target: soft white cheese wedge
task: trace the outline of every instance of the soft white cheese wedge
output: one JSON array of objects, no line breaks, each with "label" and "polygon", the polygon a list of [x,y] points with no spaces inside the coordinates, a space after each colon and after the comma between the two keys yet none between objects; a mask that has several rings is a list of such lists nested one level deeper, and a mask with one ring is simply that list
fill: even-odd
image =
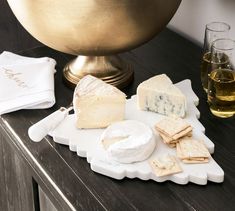
[{"label": "soft white cheese wedge", "polygon": [[184,117],[186,114],[186,98],[179,88],[176,87],[172,82],[165,74],[161,74],[153,77],[141,83],[137,88],[137,97],[138,107],[142,110],[151,111],[165,115],[170,116]]},{"label": "soft white cheese wedge", "polygon": [[124,120],[125,110],[126,95],[114,86],[110,85],[99,79],[90,75],[87,75],[80,80],[76,87],[74,92],[73,103],[76,119],[76,126],[79,128],[103,128],[108,126],[114,122]]},{"label": "soft white cheese wedge", "polygon": [[106,151],[109,158],[117,162],[124,163],[131,163],[145,160],[151,155],[155,148],[156,144],[155,138],[153,133],[150,127],[141,122],[134,120],[125,120],[123,121],[114,123],[107,127],[101,136],[101,143]]}]

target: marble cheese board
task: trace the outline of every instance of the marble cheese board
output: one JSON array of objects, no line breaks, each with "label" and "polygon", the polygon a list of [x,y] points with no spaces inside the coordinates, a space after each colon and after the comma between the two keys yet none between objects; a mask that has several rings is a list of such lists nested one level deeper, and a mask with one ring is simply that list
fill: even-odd
[{"label": "marble cheese board", "polygon": [[[158,177],[153,173],[148,161],[159,156],[168,154],[172,155],[176,155],[176,151],[174,148],[170,148],[164,144],[158,134],[155,134],[156,138],[156,147],[153,153],[147,160],[130,164],[126,164],[118,163],[109,159],[106,153],[100,143],[99,138],[104,129],[77,129],[75,126],[75,116],[73,114],[68,116],[52,131],[48,134],[52,136],[54,141],[61,144],[68,145],[70,150],[76,152],[78,156],[86,158],[92,170],[98,173],[117,179],[123,179],[124,177],[133,178],[138,178],[143,180],[147,180],[151,179],[157,182],[163,182],[168,180],[180,184],[186,184],[190,182],[201,185],[205,185],[209,181],[219,183],[224,181],[224,172],[220,166],[215,161],[211,156],[209,163],[199,164],[186,164],[179,162],[184,172],[168,176]],[[193,138],[203,139],[210,153],[214,154],[214,144],[209,138],[205,136],[205,127],[199,122],[200,113],[197,108],[199,101],[198,97],[195,94],[192,89],[190,80],[187,79],[176,84],[175,85],[186,95],[187,101],[187,113],[185,120],[193,126]],[[152,127],[160,120],[166,116],[151,112],[138,110],[136,102],[136,95],[127,100],[126,107],[126,119],[138,120]]]}]

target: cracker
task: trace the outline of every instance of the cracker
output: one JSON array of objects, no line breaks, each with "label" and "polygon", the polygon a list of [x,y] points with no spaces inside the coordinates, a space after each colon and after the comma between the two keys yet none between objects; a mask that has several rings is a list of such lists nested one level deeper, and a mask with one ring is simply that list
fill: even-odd
[{"label": "cracker", "polygon": [[160,132],[159,133],[160,137],[163,139],[164,143],[169,143],[173,141],[174,140],[170,137],[169,137],[166,135]]},{"label": "cracker", "polygon": [[150,161],[150,166],[151,166],[153,171],[156,175],[160,177],[163,176],[174,174],[181,172],[182,172],[182,169],[178,163],[175,156],[168,155],[161,158],[153,159],[155,160]]},{"label": "cracker", "polygon": [[172,148],[175,148],[177,143],[179,142],[179,140],[185,137],[191,137],[193,128],[186,122],[183,119],[179,118],[172,118],[168,117],[163,119],[155,125],[156,130],[158,131],[160,136],[163,140],[163,142]]},{"label": "cracker", "polygon": [[199,141],[191,139],[183,138],[185,139],[180,140],[178,144],[177,142],[176,148],[177,156],[178,157],[183,161],[181,162],[189,164],[206,163],[210,161],[209,160],[210,154],[208,150],[205,146],[203,141]]},{"label": "cracker", "polygon": [[[179,142],[180,139],[173,139],[172,137],[168,137],[167,135],[160,132],[159,133],[160,137],[163,139],[164,143],[168,143],[167,144],[171,143],[175,143],[175,144]],[[187,137],[191,137],[192,135],[191,131],[190,133],[188,133],[184,136],[179,138],[184,138],[186,136]]]},{"label": "cracker", "polygon": [[175,148],[176,147],[176,143],[170,143],[167,145],[171,148]]},{"label": "cracker", "polygon": [[178,142],[176,145],[176,151],[177,157],[181,159],[182,157],[183,159],[183,156],[180,145]]},{"label": "cracker", "polygon": [[190,132],[186,134],[186,137],[192,137],[192,131],[190,131]]},{"label": "cracker", "polygon": [[174,140],[169,143],[171,144],[176,144],[180,141],[178,140]]},{"label": "cracker", "polygon": [[171,118],[167,117],[158,122],[155,126],[155,127],[158,131],[167,135],[170,137],[172,137],[178,133],[185,130],[186,128],[191,127],[187,122],[180,118]]},{"label": "cracker", "polygon": [[173,140],[163,134],[159,133],[160,137],[162,138],[164,143],[168,145],[170,148],[175,148],[177,143],[179,142],[177,140]]},{"label": "cracker", "polygon": [[180,138],[189,135],[187,134],[192,134],[192,129],[194,129],[190,126],[186,128],[178,133],[177,133],[173,136],[171,137],[175,140],[176,140]]},{"label": "cracker", "polygon": [[179,147],[178,152],[180,149],[180,158],[183,159],[187,159],[191,158],[200,157],[206,158],[210,157],[210,154],[208,150],[205,146],[203,142],[201,141],[196,140],[192,139],[188,139],[184,138],[185,139],[180,140],[179,144],[178,142]]},{"label": "cracker", "polygon": [[[162,138],[164,143],[166,144],[171,148],[175,148],[177,143],[180,142],[178,141],[182,139],[174,140],[172,139],[163,134],[159,133],[160,137]],[[183,136],[182,138],[184,138]]]},{"label": "cracker", "polygon": [[209,158],[204,158],[200,160],[198,159],[182,159],[182,161],[183,163],[192,164],[207,163],[209,162]]}]

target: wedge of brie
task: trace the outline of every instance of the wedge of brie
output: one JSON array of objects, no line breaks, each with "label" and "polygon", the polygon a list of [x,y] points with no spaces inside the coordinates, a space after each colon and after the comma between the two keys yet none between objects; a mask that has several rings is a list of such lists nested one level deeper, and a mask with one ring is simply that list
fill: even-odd
[{"label": "wedge of brie", "polygon": [[76,119],[76,126],[79,128],[103,128],[109,126],[112,122],[120,121],[124,119],[125,112],[125,108],[126,96],[125,94],[115,87],[106,83],[99,79],[90,75],[87,75],[80,80],[75,89],[74,93],[73,102]]},{"label": "wedge of brie", "polygon": [[172,82],[165,74],[161,74],[153,77],[143,82],[138,86],[137,91],[138,107],[142,110],[152,111],[158,113],[165,115],[170,116],[184,117],[186,114],[186,98],[179,88],[176,87]]},{"label": "wedge of brie", "polygon": [[134,120],[126,120],[114,123],[107,127],[101,136],[101,143],[107,153],[108,157],[113,160],[122,163],[131,163],[135,162],[142,161],[148,158],[154,150],[156,144],[154,135],[152,131],[148,126],[141,122]]}]

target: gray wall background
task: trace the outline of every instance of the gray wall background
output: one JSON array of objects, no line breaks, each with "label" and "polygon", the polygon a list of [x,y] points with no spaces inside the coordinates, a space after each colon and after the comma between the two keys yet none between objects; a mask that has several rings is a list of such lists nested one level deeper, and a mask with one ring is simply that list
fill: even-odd
[{"label": "gray wall background", "polygon": [[188,38],[198,44],[202,45],[204,36],[205,25],[210,22],[217,21],[227,22],[231,26],[230,37],[235,40],[235,0],[183,0],[177,12],[168,25],[168,27]]}]

